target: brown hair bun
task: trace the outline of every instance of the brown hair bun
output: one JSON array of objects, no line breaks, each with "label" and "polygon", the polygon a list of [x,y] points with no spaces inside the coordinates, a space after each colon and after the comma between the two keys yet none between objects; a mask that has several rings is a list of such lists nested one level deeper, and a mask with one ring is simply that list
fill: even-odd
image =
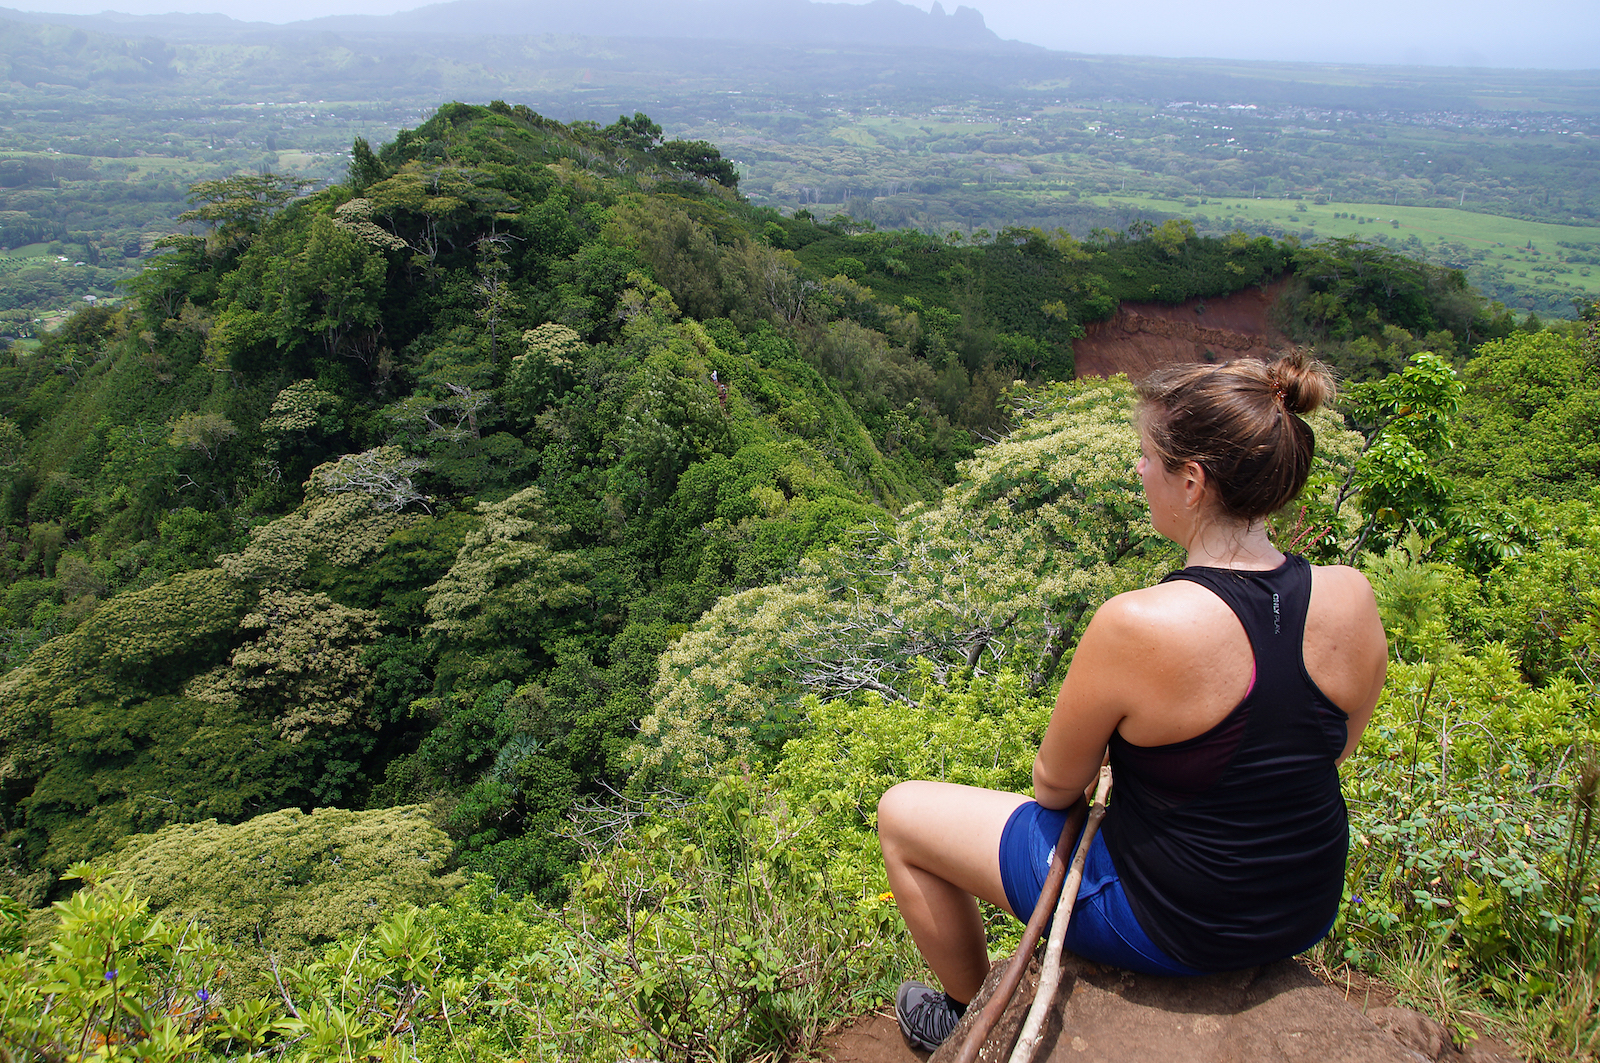
[{"label": "brown hair bun", "polygon": [[1299,348],[1282,355],[1275,361],[1267,365],[1267,377],[1281,396],[1281,400],[1289,413],[1303,416],[1330,402],[1335,394],[1335,383],[1329,368]]},{"label": "brown hair bun", "polygon": [[1332,374],[1326,366],[1297,348],[1268,363],[1248,358],[1215,365],[1193,364],[1171,366],[1154,373],[1139,385],[1141,425],[1151,446],[1167,470],[1174,472],[1193,461],[1205,472],[1211,493],[1225,518],[1251,522],[1277,511],[1298,495],[1308,477],[1315,443],[1313,429],[1300,417],[1332,399],[1335,390]]}]

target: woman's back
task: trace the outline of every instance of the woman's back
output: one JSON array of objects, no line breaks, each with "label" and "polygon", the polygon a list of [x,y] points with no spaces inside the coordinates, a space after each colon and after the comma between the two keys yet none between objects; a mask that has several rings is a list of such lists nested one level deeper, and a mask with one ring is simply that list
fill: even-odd
[{"label": "woman's back", "polygon": [[[1346,743],[1346,713],[1324,695],[1301,662],[1313,586],[1310,565],[1290,556],[1267,571],[1197,567],[1174,573],[1163,586],[1194,586],[1221,602],[1232,629],[1245,643],[1245,690],[1234,706],[1206,728],[1159,745],[1133,745],[1123,733],[1114,734],[1109,748],[1118,791],[1105,826],[1106,843],[1139,924],[1168,956],[1199,970],[1247,967],[1299,950],[1324,933],[1339,902],[1348,837],[1336,765]],[[1204,654],[1215,640],[1202,638],[1183,652]]]},{"label": "woman's back", "polygon": [[[1125,741],[1140,746],[1159,746],[1190,740],[1217,725],[1241,702],[1251,684],[1255,662],[1249,639],[1235,612],[1215,593],[1195,581],[1171,581],[1120,596],[1101,609],[1118,628],[1111,641],[1118,660],[1106,662],[1121,674],[1126,712],[1116,730]],[[1348,756],[1366,723],[1383,679],[1387,651],[1370,586],[1358,571],[1344,566],[1311,566],[1311,592],[1301,650],[1308,675],[1331,703],[1350,715],[1349,738],[1339,757]]]},{"label": "woman's back", "polygon": [[[1069,804],[1101,762],[1106,736],[1113,733],[1134,746],[1157,747],[1189,740],[1212,729],[1238,706],[1250,688],[1256,661],[1241,621],[1215,592],[1199,584],[1182,580],[1118,595],[1099,608],[1082,636],[1057,699],[1057,711],[1043,741],[1035,770],[1035,797],[1050,808]],[[1384,679],[1387,647],[1370,586],[1359,572],[1342,566],[1312,567],[1304,637],[1299,647],[1312,682],[1350,720],[1340,760],[1353,749],[1369,718]],[[1283,554],[1267,547],[1243,571],[1270,571],[1282,563]]]}]

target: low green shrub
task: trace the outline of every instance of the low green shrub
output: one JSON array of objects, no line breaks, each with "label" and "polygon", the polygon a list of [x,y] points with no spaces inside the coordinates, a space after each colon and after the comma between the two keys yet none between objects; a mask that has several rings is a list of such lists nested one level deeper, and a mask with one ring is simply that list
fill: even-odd
[{"label": "low green shrub", "polygon": [[144,899],[171,924],[197,923],[221,941],[305,959],[340,936],[368,932],[389,914],[409,906],[444,901],[463,884],[463,876],[448,869],[452,843],[424,806],[404,806],[371,811],[320,809],[308,814],[289,808],[233,825],[206,822],[171,825],[154,834],[132,837],[107,863],[117,883]]}]

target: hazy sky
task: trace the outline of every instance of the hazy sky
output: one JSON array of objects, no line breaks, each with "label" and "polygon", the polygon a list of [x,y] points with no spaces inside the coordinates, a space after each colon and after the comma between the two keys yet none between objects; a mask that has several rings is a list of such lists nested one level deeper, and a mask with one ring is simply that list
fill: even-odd
[{"label": "hazy sky", "polygon": [[[1001,37],[1077,52],[1463,66],[1524,66],[1600,69],[1600,14],[1592,0],[1363,0],[1316,4],[1279,0],[1140,0],[1135,4],[1098,0],[969,0]],[[0,5],[44,11],[91,13],[109,8],[140,14],[172,11],[219,12],[241,19],[280,22],[340,13],[385,14],[421,6],[416,0],[29,0],[0,0]],[[910,0],[926,10],[933,0]],[[945,0],[948,11],[961,0]]]}]

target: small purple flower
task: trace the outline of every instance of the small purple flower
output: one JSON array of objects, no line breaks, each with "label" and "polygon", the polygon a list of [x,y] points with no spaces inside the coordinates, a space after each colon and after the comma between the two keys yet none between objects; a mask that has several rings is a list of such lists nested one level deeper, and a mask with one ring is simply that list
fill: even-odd
[{"label": "small purple flower", "polygon": [[109,982],[115,980],[118,974],[117,969],[113,968],[114,969],[107,970],[104,975],[104,979]]},{"label": "small purple flower", "polygon": [[208,991],[204,989],[196,990],[195,996],[199,1003],[204,1004],[208,1002],[210,998]]},{"label": "small purple flower", "polygon": [[1352,906],[1360,906],[1363,902],[1363,898],[1359,895],[1352,895],[1350,899]]}]

